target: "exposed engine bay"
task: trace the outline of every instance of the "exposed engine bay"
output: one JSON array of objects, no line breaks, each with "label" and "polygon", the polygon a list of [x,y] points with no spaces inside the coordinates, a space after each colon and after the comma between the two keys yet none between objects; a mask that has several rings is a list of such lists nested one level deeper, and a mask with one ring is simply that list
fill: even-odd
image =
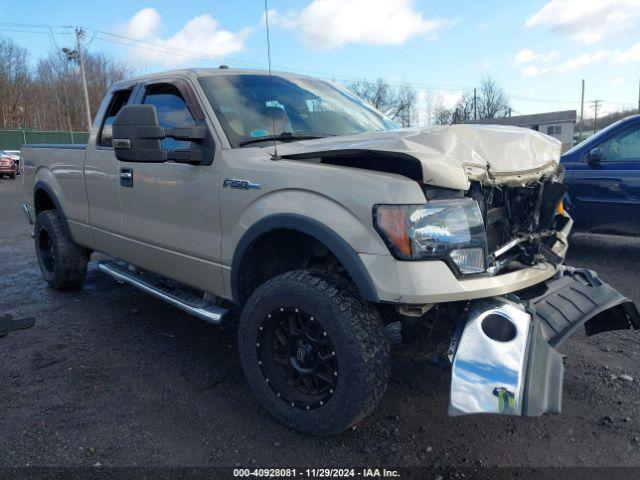
[{"label": "exposed engine bay", "polygon": [[563,259],[551,250],[558,240],[557,234],[570,219],[562,214],[562,199],[566,192],[566,186],[555,177],[531,185],[516,187],[505,187],[497,186],[483,187],[475,181],[466,195],[477,201],[482,213],[485,225],[489,263],[488,273],[492,275],[524,266],[532,266],[543,260],[558,265]]}]

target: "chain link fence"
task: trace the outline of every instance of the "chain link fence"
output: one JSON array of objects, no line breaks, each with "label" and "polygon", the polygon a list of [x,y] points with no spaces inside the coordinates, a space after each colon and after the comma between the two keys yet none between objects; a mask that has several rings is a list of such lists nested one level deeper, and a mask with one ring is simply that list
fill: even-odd
[{"label": "chain link fence", "polygon": [[86,144],[88,140],[88,132],[52,131],[43,131],[19,129],[0,129],[0,150],[20,150],[21,146],[25,144],[46,144],[50,143],[59,144]]}]

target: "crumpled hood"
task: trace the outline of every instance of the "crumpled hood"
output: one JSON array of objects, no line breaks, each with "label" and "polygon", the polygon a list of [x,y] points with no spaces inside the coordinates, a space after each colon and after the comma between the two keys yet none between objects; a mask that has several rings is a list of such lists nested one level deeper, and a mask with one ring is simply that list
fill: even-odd
[{"label": "crumpled hood", "polygon": [[464,124],[423,128],[414,128],[358,134],[282,144],[278,145],[278,152],[281,156],[319,154],[339,151],[362,150],[399,153],[413,157],[421,162],[424,183],[447,188],[468,189],[470,180],[476,180],[486,184],[523,185],[554,173],[558,165],[561,152],[561,142],[537,131],[513,126],[481,125]]}]

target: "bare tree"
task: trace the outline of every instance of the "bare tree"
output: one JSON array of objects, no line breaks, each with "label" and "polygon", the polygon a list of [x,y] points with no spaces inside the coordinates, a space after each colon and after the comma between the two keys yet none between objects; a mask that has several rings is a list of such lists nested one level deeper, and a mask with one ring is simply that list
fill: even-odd
[{"label": "bare tree", "polygon": [[433,123],[437,125],[447,125],[452,123],[453,110],[445,106],[442,96],[438,95],[432,106],[432,115]]},{"label": "bare tree", "polygon": [[[637,109],[624,109],[604,115],[598,116],[597,127],[598,129],[602,129],[619,120],[628,116],[633,115],[637,113]],[[594,130],[594,118],[592,117],[590,118],[585,118],[583,122],[583,130]]]},{"label": "bare tree", "polygon": [[[33,68],[29,62],[27,51],[10,40],[0,39],[0,128],[31,128],[43,130],[85,130],[86,124],[80,78],[79,67],[60,52],[53,52],[45,58],[40,59]],[[103,54],[95,54],[85,52],[85,62],[91,110],[96,112],[106,90],[111,84],[124,78],[131,73],[123,64]]]},{"label": "bare tree", "polygon": [[510,105],[509,99],[501,86],[494,80],[489,77],[485,77],[481,82],[477,92],[477,112],[478,118],[489,119],[500,117],[509,115]]},{"label": "bare tree", "polygon": [[441,104],[437,104],[434,110],[434,122],[437,124],[453,124],[468,123],[477,119],[494,118],[508,115],[510,110],[510,103],[507,95],[499,84],[491,78],[487,77],[481,81],[480,85],[475,89],[475,95],[471,92],[463,93],[453,108],[448,109]]},{"label": "bare tree", "polygon": [[24,123],[24,98],[25,90],[30,80],[28,65],[28,55],[26,49],[22,48],[9,39],[0,39],[0,121],[3,128],[19,125]]},{"label": "bare tree", "polygon": [[460,98],[456,103],[453,109],[451,117],[451,124],[457,124],[466,123],[472,121],[474,118],[474,104],[473,95],[463,94]]},{"label": "bare tree", "polygon": [[379,78],[374,81],[364,79],[355,81],[348,84],[346,87],[359,97],[384,114],[404,127],[411,126],[412,110],[416,101],[416,90],[407,85],[402,85],[398,87],[391,86],[386,80]]}]

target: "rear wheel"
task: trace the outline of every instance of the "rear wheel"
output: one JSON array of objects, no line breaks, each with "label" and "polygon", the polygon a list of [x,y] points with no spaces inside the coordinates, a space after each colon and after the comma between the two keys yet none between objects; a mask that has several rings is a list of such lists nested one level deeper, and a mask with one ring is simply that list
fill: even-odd
[{"label": "rear wheel", "polygon": [[57,289],[71,289],[78,288],[83,284],[87,270],[87,265],[90,255],[89,251],[73,242],[65,236],[61,219],[55,210],[42,211],[37,215],[34,233],[35,247],[39,265],[44,278],[51,287]]},{"label": "rear wheel", "polygon": [[320,271],[302,270],[283,274],[268,281],[253,293],[242,312],[239,328],[239,342],[242,365],[250,385],[261,404],[276,418],[288,426],[310,434],[334,434],[343,431],[363,418],[373,410],[386,389],[389,372],[389,346],[378,311],[349,291],[348,285],[343,285]]}]

